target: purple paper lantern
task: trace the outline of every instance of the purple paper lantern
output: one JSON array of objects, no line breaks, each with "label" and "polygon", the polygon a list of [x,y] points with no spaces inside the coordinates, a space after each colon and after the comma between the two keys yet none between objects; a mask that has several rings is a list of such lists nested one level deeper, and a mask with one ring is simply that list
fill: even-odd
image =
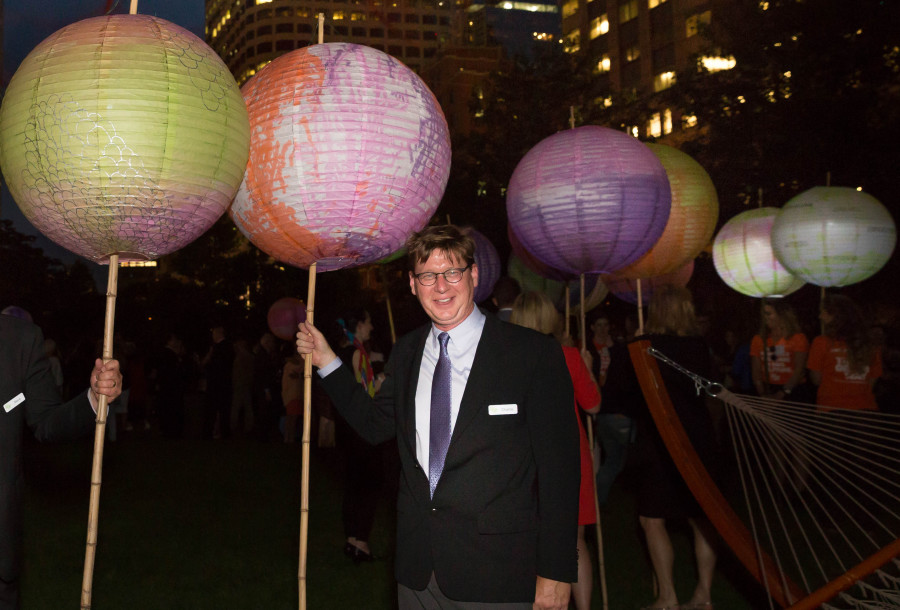
[{"label": "purple paper lantern", "polygon": [[647,146],[627,134],[600,126],[584,126],[557,133],[541,141],[524,156],[513,173],[507,195],[507,213],[513,230],[527,250],[545,264],[568,273],[611,273],[635,261],[652,247],[662,234],[668,220],[671,201],[669,181],[662,163]]},{"label": "purple paper lantern", "polygon": [[[692,276],[694,268],[694,260],[690,261],[674,271],[669,273],[640,279],[641,285],[641,299],[643,304],[648,304],[655,290],[664,285],[686,286]],[[619,299],[632,304],[637,304],[637,285],[638,279],[611,275],[603,278],[612,294]]]},{"label": "purple paper lantern", "polygon": [[501,265],[498,252],[491,242],[482,234],[476,230],[470,228],[465,231],[474,239],[476,247],[474,255],[478,270],[478,285],[475,289],[474,297],[475,303],[481,303],[490,297],[495,285],[501,274]]},{"label": "purple paper lantern", "polygon": [[320,272],[376,262],[400,250],[410,233],[422,229],[435,211],[445,189],[450,167],[450,143],[447,125],[439,105],[423,81],[399,60],[370,47],[344,43],[315,44],[280,56],[255,75],[242,89],[250,117],[251,133],[250,158],[244,180],[229,213],[237,226],[257,247],[284,263],[307,269],[314,262]]},{"label": "purple paper lantern", "polygon": [[545,264],[536,258],[524,248],[521,242],[512,229],[511,225],[508,225],[507,232],[512,251],[520,260],[522,264],[534,273],[544,278],[558,282],[565,282],[576,278],[577,275],[560,271]]}]

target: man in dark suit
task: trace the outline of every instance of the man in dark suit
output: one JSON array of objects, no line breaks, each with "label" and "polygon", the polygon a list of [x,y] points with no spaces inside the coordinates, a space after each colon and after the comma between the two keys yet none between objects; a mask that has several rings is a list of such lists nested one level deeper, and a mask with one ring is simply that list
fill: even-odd
[{"label": "man in dark suit", "polygon": [[0,402],[4,406],[0,411],[0,610],[15,610],[18,606],[18,582],[21,560],[22,516],[21,512],[22,472],[21,450],[25,424],[29,426],[40,441],[62,440],[89,433],[94,427],[100,394],[106,394],[111,402],[121,393],[122,381],[118,362],[114,360],[104,363],[97,359],[90,377],[90,388],[65,404],[61,402],[43,345],[44,340],[40,329],[31,322],[0,314]]},{"label": "man in dark suit", "polygon": [[406,242],[411,267],[410,286],[432,323],[403,337],[393,348],[385,382],[375,399],[370,398],[312,325],[302,323],[297,338],[298,353],[310,355],[334,404],[357,431],[370,442],[377,443],[396,437],[402,468],[399,492],[396,572],[400,608],[568,608],[571,584],[577,577],[576,539],[580,472],[578,431],[573,412],[573,389],[560,346],[554,339],[485,315],[473,304],[479,271],[474,262],[474,242],[452,225],[426,228]]}]

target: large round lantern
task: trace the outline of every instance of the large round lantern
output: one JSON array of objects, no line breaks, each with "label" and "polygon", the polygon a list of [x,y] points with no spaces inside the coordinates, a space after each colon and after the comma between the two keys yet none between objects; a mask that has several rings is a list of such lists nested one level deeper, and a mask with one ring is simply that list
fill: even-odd
[{"label": "large round lantern", "polygon": [[281,56],[257,73],[242,89],[250,117],[252,139],[246,176],[230,212],[238,228],[259,248],[282,262],[305,268],[315,262],[320,272],[378,261],[401,248],[409,234],[426,226],[442,196],[450,170],[450,144],[446,120],[432,93],[415,73],[391,56],[370,47],[344,43],[329,43],[309,46]]},{"label": "large round lantern", "polygon": [[875,274],[889,259],[896,244],[896,227],[890,213],[877,199],[866,193],[845,187],[815,187],[792,198],[782,209],[772,228],[772,245],[778,260],[795,275],[813,284],[826,287],[843,286],[859,282]]},{"label": "large round lantern", "polygon": [[47,237],[67,249],[96,262],[106,262],[113,253],[122,261],[153,259],[183,247],[208,229],[227,209],[238,188],[246,166],[249,141],[248,115],[236,83],[221,59],[198,36],[162,19],[141,15],[113,15],[83,20],[61,29],[42,42],[26,57],[9,83],[0,112],[0,161],[9,189],[26,218]]},{"label": "large round lantern", "polygon": [[685,288],[692,276],[694,268],[694,261],[690,260],[679,268],[667,274],[637,279],[623,277],[618,275],[604,276],[603,280],[609,288],[609,292],[619,299],[632,304],[638,304],[637,291],[637,284],[640,280],[642,305],[649,303],[655,290],[664,285],[673,285]]},{"label": "large round lantern", "polygon": [[668,179],[662,164],[646,145],[624,133],[600,126],[583,126],[555,134],[541,141],[522,158],[511,177],[507,195],[507,212],[513,230],[527,250],[545,264],[568,273],[610,273],[629,265],[650,249],[664,231],[669,214],[671,196]]},{"label": "large round lantern", "polygon": [[475,303],[481,303],[490,297],[501,274],[501,265],[499,255],[495,247],[483,234],[469,227],[466,232],[475,242],[474,258],[478,268],[478,285],[475,289],[474,298]]},{"label": "large round lantern", "polygon": [[774,254],[771,242],[772,227],[779,212],[778,208],[764,207],[743,212],[729,220],[720,230],[713,243],[713,261],[718,274],[727,285],[745,295],[756,297],[779,297],[792,293],[804,284],[803,280],[794,276],[778,262]]},{"label": "large round lantern", "polygon": [[526,250],[512,229],[511,225],[507,224],[507,235],[512,251],[518,258],[522,264],[532,272],[537,274],[542,277],[559,282],[565,282],[576,277],[574,274],[562,272],[543,263]]},{"label": "large round lantern", "polygon": [[659,159],[667,174],[671,190],[672,203],[668,221],[662,235],[652,248],[631,265],[616,272],[616,276],[622,278],[643,278],[656,277],[674,272],[684,266],[686,262],[692,260],[708,245],[714,234],[718,217],[718,201],[714,185],[703,167],[688,155],[672,147],[658,144],[646,144]]},{"label": "large round lantern", "polygon": [[283,297],[272,304],[269,309],[267,315],[267,323],[270,330],[275,336],[283,340],[292,340],[298,329],[298,325],[306,320],[306,306],[302,300],[292,297]]}]

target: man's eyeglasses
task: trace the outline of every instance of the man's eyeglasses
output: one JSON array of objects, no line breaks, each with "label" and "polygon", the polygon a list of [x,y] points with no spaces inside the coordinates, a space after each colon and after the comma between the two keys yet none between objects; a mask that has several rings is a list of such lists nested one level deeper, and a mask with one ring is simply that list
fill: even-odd
[{"label": "man's eyeglasses", "polygon": [[452,268],[440,273],[429,272],[425,272],[417,274],[413,274],[419,283],[424,286],[430,286],[435,284],[438,276],[443,276],[447,282],[453,284],[457,283],[462,279],[463,275],[472,265],[470,264],[463,268]]}]

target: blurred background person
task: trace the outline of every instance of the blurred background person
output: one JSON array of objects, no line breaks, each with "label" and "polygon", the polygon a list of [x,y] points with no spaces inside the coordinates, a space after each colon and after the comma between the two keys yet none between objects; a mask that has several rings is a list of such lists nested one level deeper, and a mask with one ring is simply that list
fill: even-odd
[{"label": "blurred background person", "polygon": [[754,388],[759,395],[798,402],[812,402],[812,397],[804,384],[809,344],[807,337],[802,333],[795,313],[791,305],[782,299],[764,300],[761,310],[761,320],[759,333],[753,337],[750,348],[752,376]]}]

